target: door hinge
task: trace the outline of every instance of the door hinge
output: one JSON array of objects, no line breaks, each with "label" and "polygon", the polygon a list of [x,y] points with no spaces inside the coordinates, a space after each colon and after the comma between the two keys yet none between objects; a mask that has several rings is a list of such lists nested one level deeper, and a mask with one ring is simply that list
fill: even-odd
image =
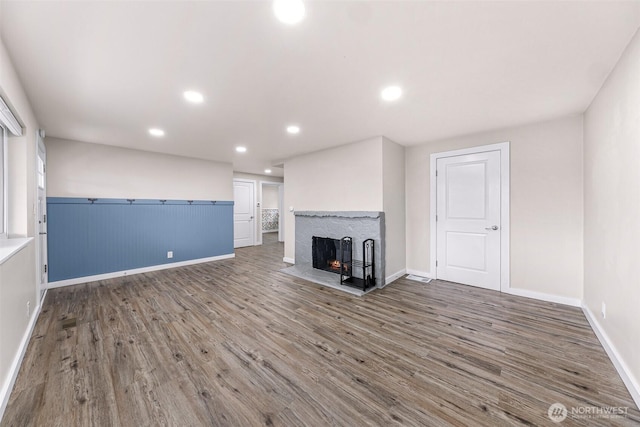
[{"label": "door hinge", "polygon": [[44,271],[46,274],[47,270],[47,264],[45,264],[44,267]]},{"label": "door hinge", "polygon": [[436,259],[436,268],[438,265],[438,261]]},{"label": "door hinge", "polygon": [[43,222],[46,223],[47,219],[47,217],[45,213],[43,216]]},{"label": "door hinge", "polygon": [[435,174],[436,178],[438,176],[438,172],[436,169]]},{"label": "door hinge", "polygon": [[435,220],[437,223],[438,219],[438,215],[435,216]]}]

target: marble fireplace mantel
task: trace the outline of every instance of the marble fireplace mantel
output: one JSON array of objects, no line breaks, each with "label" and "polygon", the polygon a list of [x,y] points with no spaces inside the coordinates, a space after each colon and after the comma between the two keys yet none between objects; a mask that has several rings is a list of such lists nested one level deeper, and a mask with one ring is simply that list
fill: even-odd
[{"label": "marble fireplace mantel", "polygon": [[297,217],[325,217],[348,218],[354,218],[352,219],[361,218],[379,218],[384,216],[384,212],[374,211],[295,211],[294,214]]}]

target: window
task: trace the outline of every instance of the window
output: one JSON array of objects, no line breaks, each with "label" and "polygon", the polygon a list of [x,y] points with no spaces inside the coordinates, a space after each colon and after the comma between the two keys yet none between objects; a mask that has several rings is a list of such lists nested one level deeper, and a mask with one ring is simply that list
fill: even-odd
[{"label": "window", "polygon": [[45,189],[45,176],[44,178],[45,170],[44,163],[43,159],[39,156],[38,155],[37,161],[38,165],[37,170],[37,174],[38,188],[43,189]]},{"label": "window", "polygon": [[7,139],[10,133],[16,136],[23,135],[21,126],[3,99],[0,96],[0,238],[6,238],[8,233],[8,202],[7,198],[8,178],[8,158]]}]

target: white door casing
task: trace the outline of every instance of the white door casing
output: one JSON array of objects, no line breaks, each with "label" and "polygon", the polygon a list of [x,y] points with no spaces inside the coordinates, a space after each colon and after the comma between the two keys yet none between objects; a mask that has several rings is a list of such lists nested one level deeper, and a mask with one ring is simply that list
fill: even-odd
[{"label": "white door casing", "polygon": [[284,208],[284,184],[278,185],[278,193],[279,201],[278,205],[279,213],[279,218],[278,241],[280,242],[284,242],[284,232],[285,228],[284,223],[285,219]]},{"label": "white door casing", "polygon": [[46,150],[41,138],[38,136],[37,145],[36,171],[37,173],[37,219],[38,223],[37,230],[37,260],[39,286],[41,297],[48,285],[48,255],[47,248],[48,244],[47,235],[47,211],[46,188]]},{"label": "white door casing", "polygon": [[509,258],[509,142],[479,147],[431,154],[431,261],[432,277],[494,290],[508,291],[510,286]]},{"label": "white door casing", "polygon": [[500,153],[496,151],[443,158],[437,159],[437,278],[499,291],[500,285]]},{"label": "white door casing", "polygon": [[234,248],[249,246],[253,246],[255,243],[255,181],[234,179]]}]

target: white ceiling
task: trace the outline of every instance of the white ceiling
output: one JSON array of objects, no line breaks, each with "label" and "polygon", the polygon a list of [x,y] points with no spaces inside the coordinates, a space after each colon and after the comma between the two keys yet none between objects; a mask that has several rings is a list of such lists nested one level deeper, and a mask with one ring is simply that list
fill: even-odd
[{"label": "white ceiling", "polygon": [[[584,112],[640,24],[640,2],[564,2],[480,2],[334,2],[306,2],[307,18],[298,26],[286,26],[275,19],[269,2],[228,1],[200,2],[59,2],[3,1],[0,5],[0,32],[41,124],[49,136],[231,162],[237,171],[259,173],[282,158],[380,135],[405,145]],[[402,85],[405,94],[397,103],[385,104],[379,97],[380,88],[391,83]],[[185,89],[198,89],[207,97],[202,105],[188,105],[181,97]],[[148,127],[162,127],[168,134],[161,140],[148,136]],[[303,129],[298,136],[287,135],[284,128],[293,122]],[[248,146],[247,154],[235,154],[235,145]]]}]

